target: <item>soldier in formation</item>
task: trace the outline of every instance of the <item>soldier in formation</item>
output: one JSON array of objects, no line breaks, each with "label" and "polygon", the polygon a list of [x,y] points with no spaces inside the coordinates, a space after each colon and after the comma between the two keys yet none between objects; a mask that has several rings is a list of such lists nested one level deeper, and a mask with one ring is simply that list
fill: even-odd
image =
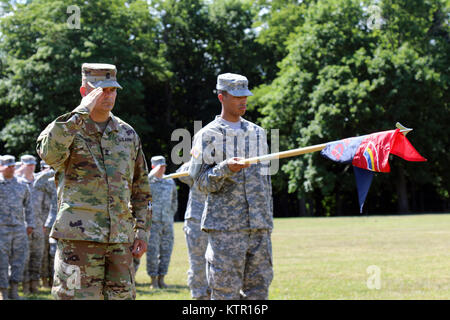
[{"label": "soldier in formation", "polygon": [[165,274],[167,274],[173,247],[174,237],[173,224],[178,205],[176,184],[172,179],[163,179],[166,168],[165,158],[162,156],[155,156],[151,158],[152,171],[149,174],[149,180],[152,197],[152,222],[150,232],[150,238],[148,243],[147,262],[147,272],[151,279],[151,289],[162,288],[166,288],[167,286],[164,281]]},{"label": "soldier in formation", "polygon": [[28,246],[29,248],[27,258],[25,264],[22,288],[24,294],[34,293],[38,293],[39,289],[40,273],[45,242],[43,228],[43,221],[42,214],[36,206],[35,199],[36,193],[34,188],[34,184],[37,174],[35,174],[36,162],[36,158],[31,155],[23,155],[20,160],[21,160],[20,174],[16,175],[22,179],[29,185],[31,193],[31,202],[35,215],[35,227],[32,232],[28,237]]},{"label": "soldier in formation", "polygon": [[[210,300],[210,290],[208,286],[206,275],[206,265],[205,254],[208,242],[207,233],[201,231],[201,219],[206,199],[206,194],[200,191],[191,176],[179,177],[180,181],[188,185],[190,189],[187,205],[184,217],[184,232],[188,250],[189,264],[188,277],[187,281],[191,294],[192,298],[199,300]],[[190,161],[180,167],[176,172],[184,172],[189,170]]]},{"label": "soldier in formation", "polygon": [[55,182],[58,192],[58,214],[49,236],[58,240],[54,266],[55,270],[52,294],[56,299],[94,299],[98,300],[127,299],[135,299],[136,292],[134,280],[133,256],[139,258],[147,250],[148,234],[147,228],[148,205],[151,198],[148,177],[148,169],[139,137],[131,126],[111,113],[118,93],[116,89],[121,87],[116,79],[117,70],[115,66],[110,64],[84,63],[82,67],[81,103],[74,110],[59,117],[48,125],[37,139],[37,151],[39,156],[55,170]]},{"label": "soldier in formation", "polygon": [[[28,242],[27,237],[32,233],[35,226],[35,218],[33,209],[31,203],[31,195],[30,188],[25,181],[14,176],[15,168],[15,157],[10,155],[6,155],[1,158],[2,173],[0,176],[0,205],[0,300],[15,299],[19,299],[18,290],[18,285],[23,279],[24,268],[28,253]],[[11,269],[11,274],[7,273],[9,268]]]},{"label": "soldier in formation", "polygon": [[219,75],[217,81],[218,98],[222,106],[221,114],[197,133],[194,137],[191,162],[189,173],[201,191],[207,194],[205,206],[200,226],[208,235],[208,246],[206,252],[208,285],[211,289],[211,299],[267,299],[269,286],[273,278],[271,236],[273,224],[272,191],[268,163],[242,164],[241,159],[266,154],[268,150],[266,134],[263,128],[242,118],[246,110],[247,96],[253,95],[248,89],[248,81],[245,76],[228,73]]},{"label": "soldier in formation", "polygon": [[[33,191],[32,200],[37,219],[37,223],[43,234],[43,240],[42,257],[40,267],[40,276],[43,286],[47,288],[51,287],[53,280],[53,272],[54,254],[56,250],[56,240],[52,239],[54,241],[53,250],[50,250],[50,245],[49,232],[52,226],[52,223],[56,217],[57,209],[57,197],[54,176],[55,172],[43,161],[40,162],[41,170],[37,176],[33,184]],[[33,293],[33,281],[32,279],[31,290]]]}]

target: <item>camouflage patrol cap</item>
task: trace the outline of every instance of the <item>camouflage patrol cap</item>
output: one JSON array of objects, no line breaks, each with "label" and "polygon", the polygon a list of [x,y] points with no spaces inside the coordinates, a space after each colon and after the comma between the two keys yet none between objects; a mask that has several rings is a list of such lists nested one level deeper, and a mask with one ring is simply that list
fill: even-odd
[{"label": "camouflage patrol cap", "polygon": [[248,79],[244,76],[238,74],[228,73],[218,75],[216,89],[226,91],[233,96],[250,96],[254,95],[248,90]]},{"label": "camouflage patrol cap", "polygon": [[155,156],[151,158],[151,162],[152,168],[154,165],[154,167],[162,165],[166,165],[165,158],[162,156]]},{"label": "camouflage patrol cap", "polygon": [[34,156],[30,155],[25,155],[21,156],[21,163],[24,164],[36,164],[37,162],[36,163],[36,158]]},{"label": "camouflage patrol cap", "polygon": [[84,80],[90,85],[95,88],[99,87],[103,88],[110,87],[114,87],[122,89],[116,78],[117,71],[116,66],[111,64],[93,63],[83,63],[82,68],[82,80]]},{"label": "camouflage patrol cap", "polygon": [[6,166],[14,166],[15,164],[15,157],[11,155],[5,155],[1,157],[1,165]]}]

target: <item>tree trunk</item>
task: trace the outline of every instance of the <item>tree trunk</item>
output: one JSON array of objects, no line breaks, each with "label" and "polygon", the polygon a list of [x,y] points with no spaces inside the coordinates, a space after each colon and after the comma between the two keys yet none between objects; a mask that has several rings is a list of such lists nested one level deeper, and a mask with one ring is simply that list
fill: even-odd
[{"label": "tree trunk", "polygon": [[305,216],[309,216],[309,213],[306,208],[306,203],[304,198],[302,198],[298,200],[298,204],[299,208],[300,216],[304,217]]},{"label": "tree trunk", "polygon": [[398,177],[396,181],[396,186],[398,198],[397,208],[397,212],[400,213],[408,213],[409,211],[408,199],[407,194],[407,185],[403,167],[399,165],[398,170]]}]

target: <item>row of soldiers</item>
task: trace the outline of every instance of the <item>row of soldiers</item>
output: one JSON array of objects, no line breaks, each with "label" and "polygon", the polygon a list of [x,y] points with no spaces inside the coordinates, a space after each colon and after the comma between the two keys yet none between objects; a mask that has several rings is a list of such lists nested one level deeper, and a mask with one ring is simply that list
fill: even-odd
[{"label": "row of soldiers", "polygon": [[[33,155],[23,155],[20,162],[15,162],[14,156],[6,155],[0,159],[1,168],[10,171],[15,168],[14,176],[8,180],[1,175],[1,186],[0,193],[5,199],[9,198],[14,201],[5,201],[4,209],[12,213],[25,212],[24,219],[17,219],[18,224],[2,221],[0,231],[10,235],[0,239],[2,248],[10,247],[8,251],[2,252],[2,260],[5,264],[2,268],[2,279],[8,274],[7,256],[12,273],[9,280],[10,287],[9,296],[13,299],[19,299],[16,284],[22,281],[22,289],[24,294],[37,293],[41,278],[43,287],[51,287],[53,280],[53,265],[56,248],[56,240],[48,236],[56,216],[56,189],[54,181],[54,172],[42,159],[40,165],[41,171],[35,174],[36,160]],[[173,218],[177,210],[178,205],[176,184],[173,179],[164,179],[167,164],[163,156],[156,156],[151,158],[152,169],[148,176],[152,194],[152,223],[148,245],[147,260],[147,273],[151,278],[151,289],[168,288],[163,279],[168,272],[171,255],[174,243]],[[186,238],[189,256],[190,268],[188,272],[188,284],[191,290],[192,297],[198,299],[206,299],[210,294],[206,279],[204,254],[206,250],[207,240],[206,234],[202,233],[200,227],[200,220],[206,198],[193,184],[193,179],[188,176],[179,179],[191,188],[185,215],[184,231]],[[18,197],[11,198],[12,189],[21,189],[25,191],[24,185],[29,191],[29,195],[24,194],[24,198]],[[21,199],[24,207],[6,209]],[[187,171],[190,163],[185,163],[177,172]],[[25,238],[23,228],[34,228]],[[140,264],[140,259],[134,258],[136,273]],[[7,281],[3,281],[2,289],[6,291]],[[18,268],[23,267],[23,274]],[[9,295],[2,291],[4,297]],[[8,216],[2,215],[4,220]]]},{"label": "row of soldiers", "polygon": [[53,278],[53,264],[56,247],[56,240],[49,238],[49,232],[56,218],[57,202],[56,189],[54,181],[54,171],[42,160],[40,164],[41,171],[35,174],[36,158],[31,155],[23,155],[17,163],[13,155],[5,155],[0,158],[0,200],[2,204],[0,218],[0,299],[19,299],[18,286],[21,281],[23,294],[38,293],[41,279],[43,287],[51,287]]}]

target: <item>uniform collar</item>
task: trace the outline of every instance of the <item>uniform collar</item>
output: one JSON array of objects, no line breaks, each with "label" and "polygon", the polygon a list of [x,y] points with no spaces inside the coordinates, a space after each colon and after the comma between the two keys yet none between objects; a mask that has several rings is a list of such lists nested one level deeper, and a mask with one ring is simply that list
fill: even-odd
[{"label": "uniform collar", "polygon": [[[215,120],[218,123],[223,127],[223,129],[229,130],[233,130],[233,131],[235,130],[228,125],[220,115],[216,115]],[[241,126],[241,130],[246,131],[244,132],[248,131],[248,121],[246,120],[242,117],[240,117]]]},{"label": "uniform collar", "polygon": [[[107,125],[104,132],[108,134],[113,131],[119,132],[119,123],[116,117],[111,113],[110,112],[110,117]],[[89,117],[87,121],[85,123],[86,130],[89,135],[94,135],[98,133],[102,134],[93,120]]]}]

